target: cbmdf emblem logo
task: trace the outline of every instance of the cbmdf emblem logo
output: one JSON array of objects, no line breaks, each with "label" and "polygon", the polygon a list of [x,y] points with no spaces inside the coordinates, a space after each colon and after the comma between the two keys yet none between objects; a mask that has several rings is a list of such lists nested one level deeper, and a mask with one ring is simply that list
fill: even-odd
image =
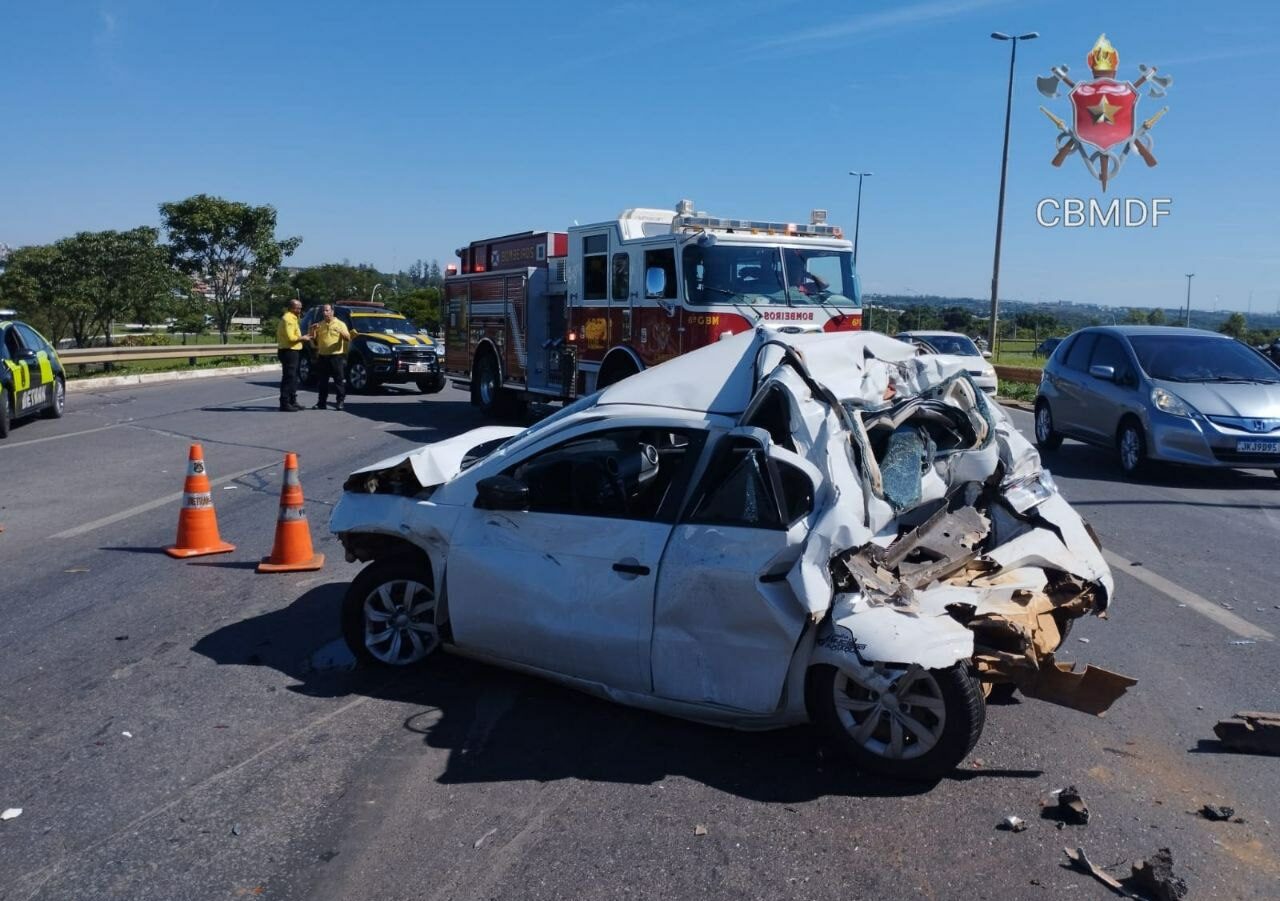
[{"label": "cbmdf emblem logo", "polygon": [[1140,119],[1138,108],[1144,85],[1150,98],[1163,98],[1172,84],[1171,76],[1158,74],[1155,67],[1138,65],[1140,76],[1133,82],[1120,81],[1115,78],[1119,63],[1119,53],[1103,33],[1085,58],[1094,80],[1075,82],[1065,65],[1054,67],[1049,75],[1036,78],[1040,94],[1052,99],[1060,97],[1060,87],[1065,87],[1070,107],[1065,120],[1043,106],[1039,107],[1059,130],[1056,140],[1057,152],[1051,163],[1060,167],[1068,156],[1078,155],[1090,173],[1099,180],[1104,192],[1109,181],[1117,176],[1131,153],[1136,152],[1150,168],[1156,165],[1151,130],[1169,109],[1166,105],[1145,120]]}]

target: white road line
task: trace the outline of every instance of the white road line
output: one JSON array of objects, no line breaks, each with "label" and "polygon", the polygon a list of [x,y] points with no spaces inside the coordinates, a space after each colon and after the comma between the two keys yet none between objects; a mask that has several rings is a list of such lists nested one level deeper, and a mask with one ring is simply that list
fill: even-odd
[{"label": "white road line", "polygon": [[[154,509],[181,501],[184,492],[178,492],[157,499],[75,527],[50,536],[51,539],[62,539],[76,537]],[[276,461],[232,473],[210,481],[211,487],[216,487],[259,471],[281,465]]]},{"label": "white road line", "polygon": [[116,423],[114,424],[78,431],[17,442],[6,442],[0,445],[0,449],[22,447],[52,441],[82,436],[117,428],[126,423]]},{"label": "white road line", "polygon": [[1120,572],[1132,577],[1170,598],[1197,612],[1243,638],[1258,640],[1273,640],[1275,636],[1268,631],[1251,623],[1221,606],[1170,581],[1141,565],[1137,565],[1104,548],[1103,556],[1115,572]]}]

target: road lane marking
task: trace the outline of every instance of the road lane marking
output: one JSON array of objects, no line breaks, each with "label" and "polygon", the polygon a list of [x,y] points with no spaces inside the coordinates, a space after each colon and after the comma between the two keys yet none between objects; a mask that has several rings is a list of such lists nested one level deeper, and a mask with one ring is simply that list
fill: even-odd
[{"label": "road lane marking", "polygon": [[[281,747],[295,741],[313,729],[334,719],[370,700],[371,695],[362,695],[325,714],[318,717],[224,770],[214,773],[182,790],[165,802],[140,815],[125,825],[95,840],[80,848],[69,851],[59,859],[19,877],[18,882],[39,878],[27,899],[34,898],[43,886],[70,861],[83,856],[113,841],[122,835],[135,831],[144,824],[171,809],[193,794],[221,782]],[[379,690],[390,684],[389,680],[375,687]]]},{"label": "road lane marking", "polygon": [[21,447],[46,442],[87,435],[121,427],[125,423],[117,423],[113,424],[79,431],[15,442],[5,442],[0,449]]},{"label": "road lane marking", "polygon": [[1170,598],[1197,612],[1241,637],[1258,640],[1273,640],[1275,636],[1268,631],[1251,623],[1219,605],[1166,579],[1140,564],[1135,564],[1104,548],[1102,554],[1113,570],[1125,573]]},{"label": "road lane marking", "polygon": [[[62,539],[76,537],[160,507],[181,501],[184,493],[180,491],[160,498],[72,528],[50,536],[51,539]],[[210,481],[210,487],[216,487],[262,470],[280,465],[277,461],[232,473]]]}]

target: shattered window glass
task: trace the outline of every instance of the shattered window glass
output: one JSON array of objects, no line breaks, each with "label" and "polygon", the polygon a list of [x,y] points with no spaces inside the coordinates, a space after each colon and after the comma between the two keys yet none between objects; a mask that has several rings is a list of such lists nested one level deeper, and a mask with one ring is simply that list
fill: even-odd
[{"label": "shattered window glass", "polygon": [[767,477],[767,459],[762,451],[753,441],[733,447],[716,462],[704,477],[704,493],[690,520],[697,523],[764,528],[776,528],[781,525],[772,493],[769,489]]}]

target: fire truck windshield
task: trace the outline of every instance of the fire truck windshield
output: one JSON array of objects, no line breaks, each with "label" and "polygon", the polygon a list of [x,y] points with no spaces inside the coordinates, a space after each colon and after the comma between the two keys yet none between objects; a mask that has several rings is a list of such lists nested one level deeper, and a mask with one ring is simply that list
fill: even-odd
[{"label": "fire truck windshield", "polygon": [[850,252],[824,248],[736,245],[718,243],[711,245],[689,244],[683,250],[683,268],[688,302],[693,305],[709,305],[719,303],[798,306],[825,305],[854,306],[857,302]]}]

